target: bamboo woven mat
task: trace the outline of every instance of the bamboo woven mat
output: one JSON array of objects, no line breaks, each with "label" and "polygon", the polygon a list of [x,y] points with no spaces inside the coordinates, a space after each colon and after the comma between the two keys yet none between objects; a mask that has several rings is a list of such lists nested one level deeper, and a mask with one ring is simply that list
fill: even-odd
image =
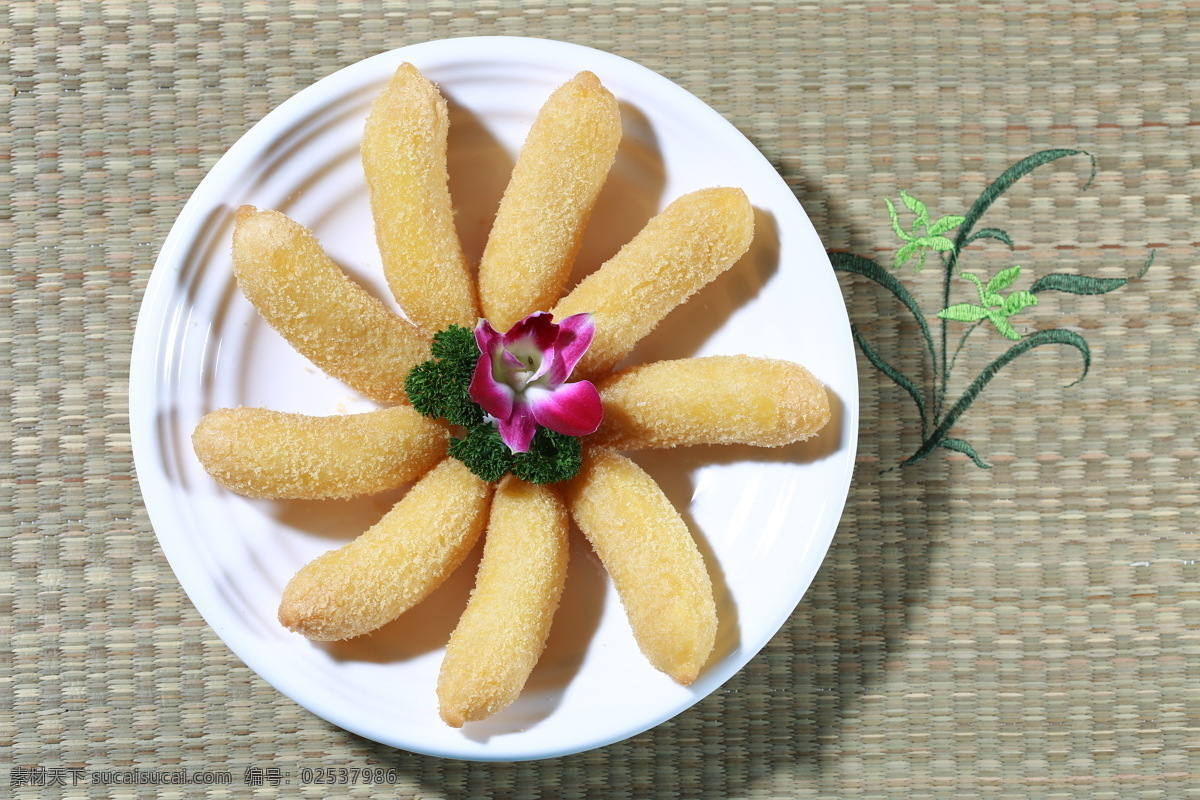
[{"label": "bamboo woven mat", "polygon": [[[378,796],[439,798],[1200,797],[1200,540],[1197,531],[1197,197],[1200,193],[1200,4],[1176,0],[951,6],[699,4],[429,3],[177,2],[11,3],[3,11],[0,219],[4,413],[0,423],[4,655],[0,667],[1,782],[13,797]],[[727,686],[675,719],[623,743],[575,756],[527,764],[469,764],[401,753],[345,733],[294,704],[248,670],[200,619],[158,549],[133,475],[126,389],[134,321],[153,261],[184,201],[220,155],[269,110],[317,79],[374,53],[427,39],[504,33],[566,40],[625,55],[687,87],[742,129],[792,185],[829,249],[873,259],[911,291],[937,339],[942,274],[935,251],[921,273],[890,265],[900,245],[883,198],[892,199],[905,232],[914,218],[899,191],[926,202],[932,217],[962,213],[1009,166],[1045,148],[1085,149],[1096,157],[1096,177],[1088,189],[1086,157],[1065,158],[1032,171],[997,200],[986,221],[1014,240],[977,242],[968,268],[986,278],[1015,263],[1026,270],[1005,296],[1052,272],[1121,281],[1155,258],[1143,276],[1101,295],[1046,290],[1011,319],[1019,336],[1063,328],[1086,340],[1091,364],[1083,381],[1077,345],[1039,346],[1003,368],[952,427],[952,441],[967,442],[991,469],[978,468],[960,445],[901,467],[923,444],[915,401],[860,352],[862,429],[856,475],[839,533],[817,580],[779,635]],[[857,275],[841,276],[851,319],[874,352],[925,387],[921,330],[895,296]],[[399,785],[334,787],[246,785],[246,768],[392,767]],[[89,786],[92,770],[232,770],[232,787]],[[956,361],[957,393],[1012,345],[987,318]]]}]

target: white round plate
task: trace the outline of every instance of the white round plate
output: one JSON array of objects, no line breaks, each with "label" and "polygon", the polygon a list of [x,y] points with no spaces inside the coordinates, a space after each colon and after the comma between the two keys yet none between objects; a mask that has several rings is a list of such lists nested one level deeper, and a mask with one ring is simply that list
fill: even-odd
[{"label": "white round plate", "polygon": [[[488,36],[429,42],[378,55],[324,78],[272,111],[229,149],[197,188],[172,229],[154,268],[138,319],[131,367],[130,415],[137,474],[157,538],[187,594],[211,627],[246,664],[283,693],[326,720],[364,737],[409,751],[472,760],[524,760],[570,754],[621,740],[667,720],[716,690],[764,646],[794,610],[824,558],[847,497],[859,428],[855,356],[843,300],[820,239],[786,183],[747,139],[703,102],[663,77],[620,57],[575,45],[543,40]],[[661,485],[695,533],[713,578],[720,622],[716,651],[696,683],[684,688],[652,669],[639,652],[608,578],[585,542],[574,533],[568,583],[545,653],[519,700],[494,718],[456,730],[443,724],[437,715],[435,685],[443,649],[470,590],[479,551],[424,603],[372,635],[333,645],[310,642],[278,625],[275,611],[285,584],[302,565],[373,525],[400,494],[349,501],[265,501],[242,498],[217,486],[203,471],[190,447],[190,434],[204,412],[241,405],[315,414],[361,412],[374,406],[309,364],[264,324],[234,284],[230,254],[233,211],[241,204],[277,209],[314,230],[335,261],[387,302],[359,154],[362,127],[370,104],[397,66],[408,60],[442,88],[451,105],[450,173],[458,227],[468,256],[477,259],[517,151],[538,109],[553,89],[584,69],[594,71],[620,101],[625,137],[577,260],[577,275],[593,269],[635,234],[652,215],[683,193],[710,186],[741,186],[756,209],[756,240],[747,256],[665,321],[634,353],[631,362],[698,355],[743,353],[784,358],[804,364],[826,384],[833,398],[834,418],[811,442],[779,449],[701,447],[632,455]]]}]

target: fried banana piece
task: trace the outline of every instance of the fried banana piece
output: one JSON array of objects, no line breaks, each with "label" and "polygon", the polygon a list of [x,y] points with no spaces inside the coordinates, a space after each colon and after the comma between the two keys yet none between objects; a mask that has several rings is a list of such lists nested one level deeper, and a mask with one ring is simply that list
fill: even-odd
[{"label": "fried banana piece", "polygon": [[429,342],[415,326],[395,314],[353,281],[326,255],[311,232],[278,212],[241,206],[236,213],[233,240],[234,273],[241,290],[267,322],[298,351],[326,373],[341,380],[367,397],[386,403],[407,403],[403,382],[412,367],[430,358]]},{"label": "fried banana piece", "polygon": [[613,580],[640,649],[653,666],[684,685],[694,681],[713,650],[717,626],[716,609],[711,582],[702,557],[687,526],[655,481],[631,460],[601,446],[587,449],[582,470],[568,485],[566,496],[571,515],[593,546]]},{"label": "fried banana piece", "polygon": [[410,408],[399,406],[366,413],[321,417],[244,407],[212,411],[203,417],[192,435],[193,448],[205,469],[221,485],[244,496],[281,499],[346,498],[371,494],[397,487],[421,476],[446,455],[447,431]]},{"label": "fried banana piece", "polygon": [[486,522],[490,486],[472,474],[462,463],[448,457],[422,479],[375,525],[343,548],[328,552],[302,568],[285,588],[277,617],[284,626],[317,641],[342,640],[370,632],[392,620],[425,598],[461,563],[478,538]]},{"label": "fried banana piece", "polygon": [[558,301],[579,248],[588,218],[615,158],[621,135],[621,121],[617,101],[593,73],[584,71],[555,91],[542,107],[526,139],[502,200],[479,267],[480,302],[485,317],[502,332],[533,311],[546,309]]},{"label": "fried banana piece", "polygon": [[568,513],[555,488],[533,485],[508,475],[495,490],[485,537],[485,547],[471,599],[450,639],[439,677],[437,690],[441,717],[449,725],[457,728],[470,721],[481,720],[507,707],[517,698],[543,650],[565,583],[568,555]]},{"label": "fried banana piece", "polygon": [[821,430],[830,418],[830,402],[824,386],[805,367],[788,361],[741,355],[683,359],[638,366],[615,374],[598,385],[605,415],[593,441],[619,449],[665,448],[701,444],[744,444],[773,447],[804,440]]},{"label": "fried banana piece", "polygon": [[585,377],[610,370],[673,309],[735,263],[749,249],[754,227],[754,213],[744,192],[734,188],[716,188],[697,191],[678,198],[656,217],[612,258],[576,286],[551,312],[557,321],[578,313],[589,312],[595,314],[596,336],[574,373]]},{"label": "fried banana piece", "polygon": [[438,90],[410,64],[402,63],[372,107],[365,126],[361,152],[384,272],[391,291],[407,315],[430,334],[456,323],[473,328],[479,315],[474,286],[455,226],[448,183],[447,150],[449,119],[447,103]]}]

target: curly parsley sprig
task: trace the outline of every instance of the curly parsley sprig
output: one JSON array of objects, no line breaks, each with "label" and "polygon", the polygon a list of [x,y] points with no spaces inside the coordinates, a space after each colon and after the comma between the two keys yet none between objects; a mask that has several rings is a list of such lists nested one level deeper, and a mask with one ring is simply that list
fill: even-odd
[{"label": "curly parsley sprig", "polygon": [[462,462],[478,477],[488,482],[496,482],[510,472],[523,480],[537,484],[555,483],[575,477],[582,465],[581,443],[578,438],[539,428],[528,452],[514,454],[501,438],[495,425],[468,393],[473,374],[481,354],[471,330],[456,324],[434,335],[431,350],[433,358],[414,367],[406,378],[405,390],[415,409],[422,414],[466,429],[462,437],[452,437],[449,448],[450,455]]}]

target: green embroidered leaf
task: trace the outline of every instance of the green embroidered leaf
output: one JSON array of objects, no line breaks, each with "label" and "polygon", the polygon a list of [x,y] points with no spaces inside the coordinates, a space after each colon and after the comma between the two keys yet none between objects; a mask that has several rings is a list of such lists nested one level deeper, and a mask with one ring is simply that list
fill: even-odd
[{"label": "green embroidered leaf", "polygon": [[908,210],[915,214],[918,222],[927,222],[928,218],[928,210],[924,203],[909,195],[904,190],[900,190],[900,194],[902,201]]},{"label": "green embroidered leaf", "polygon": [[871,363],[910,395],[917,406],[921,419],[923,435],[927,427],[927,418],[924,400],[921,392],[913,382],[885,361],[869,344],[859,331],[856,326],[851,325],[852,335],[864,354]]},{"label": "green embroidered leaf", "polygon": [[907,242],[912,242],[914,237],[908,234],[901,226],[899,221],[898,214],[891,200],[885,197],[884,200],[887,206],[894,231],[899,238]]},{"label": "green embroidered leaf", "polygon": [[912,258],[913,255],[916,254],[919,248],[919,244],[915,242],[910,242],[901,247],[896,254],[892,267],[900,267]]},{"label": "green embroidered leaf", "polygon": [[909,465],[917,463],[938,447],[947,439],[948,432],[1000,370],[1017,358],[1032,349],[1047,344],[1059,344],[1074,347],[1081,353],[1083,360],[1083,370],[1080,378],[1071,384],[1077,383],[1085,378],[1090,364],[1090,349],[1082,336],[1066,329],[1051,329],[1037,332],[1023,339],[986,367],[943,418],[935,431],[927,437],[919,449],[911,456],[903,461],[901,465]]},{"label": "green embroidered leaf", "polygon": [[1090,277],[1079,275],[1054,273],[1040,277],[1031,287],[1031,291],[1035,293],[1046,291],[1058,291],[1078,295],[1100,295],[1119,289],[1127,283],[1129,279],[1110,279]]},{"label": "green embroidered leaf", "polygon": [[931,361],[935,368],[937,363],[932,337],[924,316],[914,298],[895,277],[873,261],[853,254],[845,253],[829,253],[829,259],[834,270],[860,275],[873,281],[889,291],[911,312],[919,327],[927,346]]},{"label": "green embroidered leaf", "polygon": [[990,238],[999,240],[1008,245],[1012,250],[1015,246],[1012,240],[1005,231],[997,228],[982,228],[964,242],[964,246],[978,239],[985,238]]},{"label": "green embroidered leaf", "polygon": [[[1083,360],[1082,372],[1079,378],[1066,386],[1072,386],[1084,379],[1090,366],[1090,349],[1083,337],[1075,332],[1064,329],[1050,329],[1036,332],[1011,348],[986,368],[964,394],[964,398],[968,397],[972,400],[999,370],[1026,352],[1040,346],[1048,344],[1057,344],[1074,347],[1079,351]],[[960,404],[956,403],[955,409],[951,409],[951,415]],[[974,388],[979,390],[972,394]]]},{"label": "green embroidered leaf", "polygon": [[986,284],[986,291],[999,293],[998,292],[1012,285],[1019,276],[1021,269],[1019,264],[1001,271]]},{"label": "green embroidered leaf", "polygon": [[1014,340],[1019,340],[1021,336],[1006,319],[1002,312],[996,311],[991,311],[987,313],[987,317],[995,326],[1000,333],[1009,339]]},{"label": "green embroidered leaf", "polygon": [[948,319],[961,322],[970,322],[977,321],[989,316],[989,312],[987,308],[967,303],[962,303],[951,306],[939,312],[937,316],[942,319]]},{"label": "green embroidered leaf", "polygon": [[915,273],[920,273],[926,259],[928,251],[924,248],[918,248],[918,260],[915,269]]},{"label": "green embroidered leaf", "polygon": [[1034,293],[1045,291],[1057,291],[1080,295],[1100,295],[1116,290],[1130,282],[1144,276],[1154,261],[1156,251],[1151,251],[1151,254],[1139,272],[1130,278],[1114,279],[1097,278],[1078,275],[1056,273],[1044,276],[1035,281],[1030,291]]},{"label": "green embroidered leaf", "polygon": [[928,229],[929,235],[941,235],[958,226],[964,221],[965,217],[956,215],[946,215],[935,221]]},{"label": "green embroidered leaf", "polygon": [[990,469],[993,467],[982,460],[971,445],[963,440],[955,438],[946,438],[940,441],[937,446],[943,448],[968,455],[978,467],[985,469]]},{"label": "green embroidered leaf", "polygon": [[1037,297],[1028,291],[1021,290],[1012,293],[1005,299],[1000,313],[1005,317],[1010,317],[1021,311],[1038,303]]},{"label": "green embroidered leaf", "polygon": [[917,239],[916,243],[923,247],[940,252],[947,252],[953,250],[953,242],[949,239],[943,236],[922,236]]},{"label": "green embroidered leaf", "polygon": [[963,272],[962,277],[971,282],[976,286],[981,303],[986,307],[1000,306],[1003,302],[1003,298],[995,292],[990,292],[975,274]]},{"label": "green embroidered leaf", "polygon": [[957,235],[956,244],[959,251],[965,246],[975,224],[998,197],[1010,188],[1014,183],[1040,166],[1068,156],[1085,155],[1091,160],[1091,174],[1084,188],[1090,185],[1096,174],[1096,162],[1094,156],[1085,151],[1068,149],[1048,149],[1033,154],[1013,164],[984,190],[968,211]]}]

